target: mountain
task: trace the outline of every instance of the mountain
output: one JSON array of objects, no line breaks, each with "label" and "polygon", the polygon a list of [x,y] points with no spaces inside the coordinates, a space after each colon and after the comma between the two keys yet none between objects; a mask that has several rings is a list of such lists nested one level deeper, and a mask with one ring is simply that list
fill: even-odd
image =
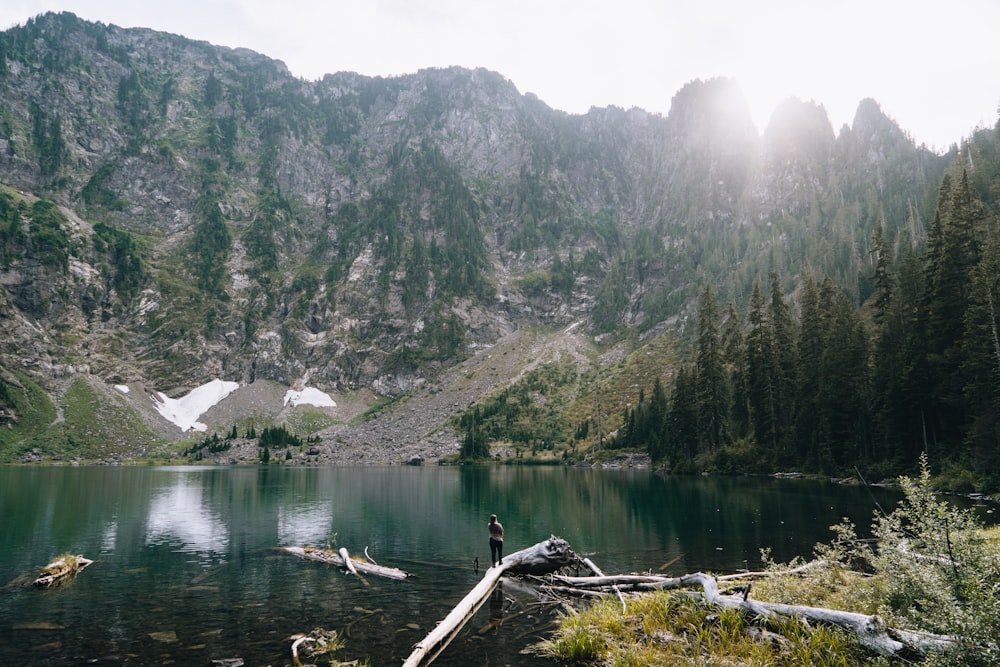
[{"label": "mountain", "polygon": [[[831,278],[859,305],[872,293],[867,241],[880,223],[889,238],[923,242],[946,168],[956,159],[920,148],[871,100],[862,100],[852,125],[834,132],[822,106],[793,99],[781,104],[763,132],[754,127],[738,84],[726,78],[692,82],[676,93],[668,116],[609,107],[574,116],[554,110],[497,73],[453,67],[387,79],[343,72],[313,82],[297,79],[278,61],[247,50],[220,47],[170,34],[89,22],[68,13],[50,13],[0,34],[0,372],[7,434],[0,440],[0,460],[65,451],[88,459],[127,455],[193,437],[165,423],[146,403],[154,391],[177,397],[218,377],[248,387],[317,387],[356,409],[328,410],[311,424],[262,398],[209,423],[210,429],[226,432],[236,419],[292,423],[314,434],[327,451],[346,441],[367,442],[374,421],[347,423],[375,403],[462,384],[455,371],[463,361],[487,369],[487,356],[532,331],[529,351],[561,349],[582,377],[603,357],[621,360],[660,335],[684,341],[700,286],[712,283],[720,300],[745,306],[755,279],[777,272],[790,290],[802,265]],[[406,452],[436,458],[458,443],[448,420],[470,404],[531,374],[532,358],[522,358],[481,389],[460,392],[414,435],[434,434],[435,448]],[[114,438],[84,418],[98,406],[127,416],[96,421],[132,427]],[[576,382],[565,409],[602,386],[594,379]]]}]

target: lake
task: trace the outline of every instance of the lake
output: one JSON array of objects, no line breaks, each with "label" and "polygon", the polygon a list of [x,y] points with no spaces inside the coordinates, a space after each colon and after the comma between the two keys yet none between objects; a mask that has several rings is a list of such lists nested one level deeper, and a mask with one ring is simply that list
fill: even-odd
[{"label": "lake", "polygon": [[[480,579],[473,562],[489,563],[487,519],[494,512],[505,526],[507,554],[556,535],[610,574],[652,570],[674,575],[704,570],[729,571],[760,566],[760,547],[771,547],[775,560],[811,556],[814,544],[831,539],[828,527],[847,516],[866,532],[877,501],[889,512],[899,497],[898,491],[764,477],[661,477],[647,470],[599,470],[529,467],[0,467],[0,665],[209,665],[212,659],[243,658],[247,666],[291,664],[289,635],[321,628],[340,631],[347,641],[339,659],[369,658],[373,666],[397,665]],[[521,652],[550,631],[554,609],[539,604],[531,586],[507,580],[434,665],[541,665],[547,662]],[[412,573],[406,581],[348,577],[336,569],[279,552],[278,546],[333,544]],[[65,587],[41,591],[23,583],[42,566],[66,551],[97,561]]]}]

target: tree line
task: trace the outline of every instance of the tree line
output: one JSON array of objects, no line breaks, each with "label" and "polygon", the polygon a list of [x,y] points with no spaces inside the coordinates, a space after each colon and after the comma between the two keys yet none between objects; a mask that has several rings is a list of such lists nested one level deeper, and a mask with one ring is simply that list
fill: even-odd
[{"label": "tree line", "polygon": [[782,277],[772,272],[767,288],[756,280],[743,318],[733,303],[721,309],[710,286],[701,288],[692,362],[675,369],[669,391],[660,381],[624,414],[624,427],[609,441],[612,447],[645,448],[653,459],[679,471],[711,469],[730,472],[788,469],[834,474],[858,468],[889,476],[913,469],[923,453],[959,488],[983,490],[1000,489],[997,461],[1000,431],[1000,220],[976,194],[966,170],[943,178],[934,220],[925,243],[916,243],[903,232],[890,241],[879,224],[870,241],[873,294],[857,305],[829,278],[818,279],[806,266],[795,279],[795,299],[784,294]]}]

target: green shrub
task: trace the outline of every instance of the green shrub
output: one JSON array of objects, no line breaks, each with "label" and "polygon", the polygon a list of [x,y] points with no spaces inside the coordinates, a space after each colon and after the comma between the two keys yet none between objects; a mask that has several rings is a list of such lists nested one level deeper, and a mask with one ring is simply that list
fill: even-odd
[{"label": "green shrub", "polygon": [[894,512],[876,519],[874,531],[879,543],[872,562],[876,570],[886,578],[886,592],[882,613],[899,618],[906,625],[926,631],[958,637],[963,648],[939,657],[934,664],[975,665],[995,665],[1000,663],[1000,636],[996,633],[1000,624],[1000,552],[984,535],[983,526],[971,510],[961,510],[938,498],[934,492],[926,459],[922,457],[920,476],[915,480],[905,477],[901,478],[905,498]]}]

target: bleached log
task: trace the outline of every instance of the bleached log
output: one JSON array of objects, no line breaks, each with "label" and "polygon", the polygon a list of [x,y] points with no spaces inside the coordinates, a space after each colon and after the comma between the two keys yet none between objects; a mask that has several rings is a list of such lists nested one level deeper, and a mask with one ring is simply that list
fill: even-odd
[{"label": "bleached log", "polygon": [[831,563],[825,560],[813,560],[796,567],[785,570],[765,571],[748,571],[716,577],[717,581],[724,581],[739,580],[751,578],[757,579],[778,576],[803,574],[813,569],[824,567],[842,567],[838,562]]},{"label": "bleached log", "polygon": [[541,575],[553,572],[564,566],[579,562],[579,558],[573,553],[567,541],[552,535],[548,540],[504,557],[501,564],[487,569],[482,579],[425,638],[415,645],[409,657],[403,663],[403,667],[417,667],[430,664],[446,647],[488,598],[504,573]]},{"label": "bleached log", "polygon": [[342,547],[338,549],[339,555],[343,561],[346,568],[352,575],[359,576],[358,571],[355,565],[350,557],[349,553],[346,548]]},{"label": "bleached log", "polygon": [[713,606],[736,609],[761,617],[792,617],[808,621],[841,627],[856,637],[860,644],[880,655],[893,657],[906,649],[922,655],[942,652],[955,647],[958,641],[952,637],[904,629],[890,628],[881,617],[833,609],[757,601],[743,595],[728,595],[720,592],[715,578],[702,572],[673,578],[638,575],[626,575],[606,577],[570,577],[553,575],[552,579],[567,586],[578,587],[588,590],[608,590],[615,586],[629,590],[679,589],[700,585],[703,599]]},{"label": "bleached log", "polygon": [[35,586],[47,588],[62,582],[68,578],[73,576],[94,562],[80,555],[66,554],[45,566],[33,582]]},{"label": "bleached log", "polygon": [[956,640],[952,637],[889,627],[882,618],[875,615],[868,615],[832,609],[756,601],[739,596],[721,595],[714,578],[702,573],[681,577],[684,587],[696,583],[702,587],[706,601],[713,605],[739,609],[761,616],[789,616],[816,622],[839,626],[854,635],[862,645],[880,655],[893,656],[906,649],[922,654],[937,653],[956,647]]},{"label": "bleached log", "polygon": [[299,647],[302,643],[315,641],[313,638],[307,635],[298,635],[291,645],[291,653],[295,667],[303,667],[303,663],[299,657],[298,651]]},{"label": "bleached log", "polygon": [[552,579],[573,587],[588,588],[609,588],[613,586],[621,586],[630,587],[640,584],[665,585],[669,586],[678,579],[653,575],[618,575],[608,576],[604,575],[584,577],[553,574]]},{"label": "bleached log", "polygon": [[[589,568],[593,573],[599,577],[605,576],[602,570],[588,558],[583,558],[582,560],[583,564]],[[617,584],[612,584],[612,587],[622,605],[623,614],[626,613],[627,609],[626,603],[620,589]]]},{"label": "bleached log", "polygon": [[[675,587],[678,578],[652,574],[640,575],[622,575],[606,576],[595,571],[596,576],[586,577],[572,577],[560,575],[553,575],[553,577],[571,586],[586,587],[592,588],[597,587],[625,586],[629,590],[652,590],[658,588],[668,588]],[[715,577],[717,582],[756,579],[771,577],[804,574],[814,569],[825,567],[840,567],[840,565],[823,560],[815,560],[796,567],[783,570],[763,571],[749,571]]]},{"label": "bleached log", "polygon": [[347,569],[354,568],[355,574],[360,573],[384,577],[399,580],[404,580],[409,576],[407,572],[399,569],[365,562],[350,558],[345,559],[342,555],[328,550],[309,547],[287,546],[280,549],[303,559],[316,561]]}]

